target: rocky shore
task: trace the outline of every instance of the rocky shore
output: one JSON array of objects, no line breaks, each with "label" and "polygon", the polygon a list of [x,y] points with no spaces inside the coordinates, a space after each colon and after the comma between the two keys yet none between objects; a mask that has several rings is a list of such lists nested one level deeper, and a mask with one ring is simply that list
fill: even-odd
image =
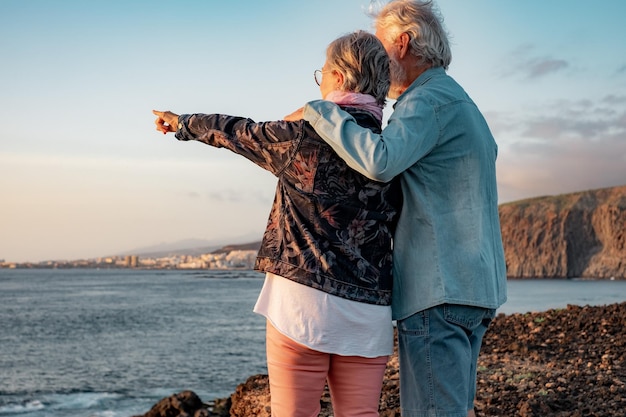
[{"label": "rocky shore", "polygon": [[[604,306],[574,306],[537,313],[498,315],[487,333],[479,362],[476,407],[476,416],[521,417],[614,417],[626,415],[626,303]],[[142,417],[237,417],[270,417],[269,393],[266,375],[256,375],[239,385],[229,398],[217,399],[206,404],[191,391],[182,392],[163,399]],[[385,417],[400,417],[398,387],[398,363],[395,353],[388,365],[380,405],[380,416]],[[322,417],[333,415],[327,391],[322,399]]]}]

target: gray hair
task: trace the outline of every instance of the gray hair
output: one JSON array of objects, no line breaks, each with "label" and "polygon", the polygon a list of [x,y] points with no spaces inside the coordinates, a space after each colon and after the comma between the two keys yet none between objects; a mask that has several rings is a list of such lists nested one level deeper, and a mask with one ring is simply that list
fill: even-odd
[{"label": "gray hair", "polygon": [[344,78],[343,90],[353,92],[372,95],[380,105],[384,105],[390,86],[389,58],[381,42],[372,34],[365,31],[357,31],[338,38],[329,44],[327,51],[327,64],[330,68],[338,71],[343,74]]},{"label": "gray hair", "polygon": [[443,19],[431,0],[427,1],[407,0],[392,0],[386,5],[374,16],[377,26],[385,29],[390,37],[389,41],[395,41],[402,32],[410,35],[410,52],[421,60],[419,65],[448,68],[452,58],[447,34],[443,24]]}]

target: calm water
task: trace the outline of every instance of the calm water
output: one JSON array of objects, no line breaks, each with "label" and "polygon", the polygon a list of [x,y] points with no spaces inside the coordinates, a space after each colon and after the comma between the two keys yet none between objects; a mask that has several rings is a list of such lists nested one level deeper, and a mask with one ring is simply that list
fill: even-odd
[{"label": "calm water", "polygon": [[[236,386],[251,375],[266,372],[264,360],[264,320],[251,311],[262,284],[262,275],[251,271],[207,271],[203,272],[86,270],[0,270],[0,416],[39,417],[126,417],[144,413],[161,398],[186,389],[194,390],[205,401],[230,395]],[[507,314],[564,307],[568,304],[595,305],[626,301],[626,281],[598,281],[528,280],[509,282],[509,300],[500,311]]]}]

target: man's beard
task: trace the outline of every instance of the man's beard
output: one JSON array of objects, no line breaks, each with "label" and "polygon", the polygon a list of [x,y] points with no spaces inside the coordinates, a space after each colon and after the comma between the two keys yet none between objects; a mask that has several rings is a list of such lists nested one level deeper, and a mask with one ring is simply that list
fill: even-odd
[{"label": "man's beard", "polygon": [[397,99],[399,95],[403,92],[406,87],[407,75],[406,71],[404,69],[400,64],[395,56],[390,56],[390,74],[391,84],[388,96],[392,99]]}]

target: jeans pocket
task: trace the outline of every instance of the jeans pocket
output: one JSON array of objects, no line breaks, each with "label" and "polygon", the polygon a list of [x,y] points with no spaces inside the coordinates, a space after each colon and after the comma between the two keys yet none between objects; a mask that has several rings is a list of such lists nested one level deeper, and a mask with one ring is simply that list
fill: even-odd
[{"label": "jeans pocket", "polygon": [[428,335],[429,331],[429,326],[428,311],[421,311],[405,319],[399,320],[397,323],[397,329],[399,333],[415,336],[424,336]]},{"label": "jeans pocket", "polygon": [[471,332],[475,330],[480,324],[487,326],[495,316],[495,309],[487,309],[480,307],[461,305],[446,304],[444,307],[444,319],[449,322],[460,326]]}]

